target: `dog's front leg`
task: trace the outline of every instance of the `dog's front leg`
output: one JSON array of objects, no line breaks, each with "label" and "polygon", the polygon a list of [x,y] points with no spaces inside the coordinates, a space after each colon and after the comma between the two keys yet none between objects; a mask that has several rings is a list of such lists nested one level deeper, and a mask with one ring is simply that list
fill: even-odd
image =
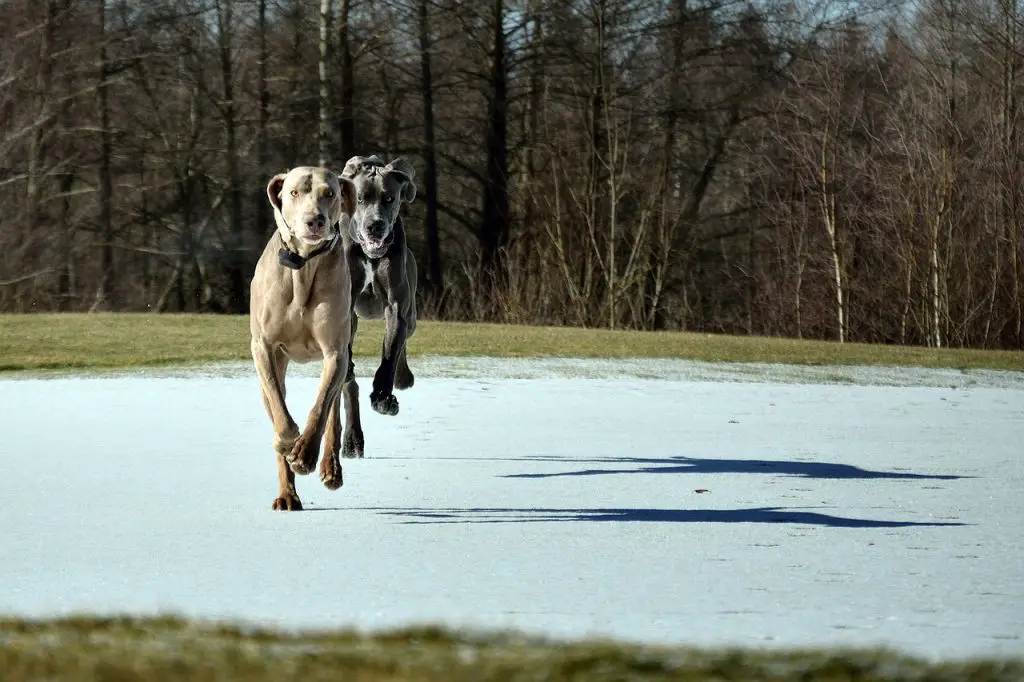
[{"label": "dog's front leg", "polygon": [[348,350],[346,345],[339,349],[323,350],[323,365],[317,398],[310,412],[304,428],[287,457],[288,464],[295,473],[302,475],[310,473],[315,467],[319,458],[321,443],[330,408],[338,397],[348,364]]},{"label": "dog's front leg", "polygon": [[373,387],[370,398],[372,408],[379,413],[386,415],[396,415],[399,410],[399,404],[393,393],[396,369],[396,365],[406,342],[406,325],[399,313],[399,307],[396,301],[390,301],[384,310],[385,324],[385,334],[382,346],[381,362],[374,376]]},{"label": "dog's front leg", "polygon": [[278,495],[273,504],[273,508],[279,510],[300,510],[302,507],[294,485],[294,477],[285,460],[286,454],[290,452],[299,433],[296,425],[287,409],[285,400],[284,374],[287,361],[280,352],[276,353],[260,340],[253,339],[251,343],[251,352],[259,379],[261,394],[266,410],[272,421],[274,430],[274,448],[277,454],[278,463],[279,489]]}]

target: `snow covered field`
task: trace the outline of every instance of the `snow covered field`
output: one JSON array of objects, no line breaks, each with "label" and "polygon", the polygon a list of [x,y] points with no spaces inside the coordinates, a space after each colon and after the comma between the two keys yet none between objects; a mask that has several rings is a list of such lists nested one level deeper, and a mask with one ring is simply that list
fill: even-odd
[{"label": "snow covered field", "polygon": [[[561,637],[604,635],[640,642],[774,646],[882,644],[927,657],[1024,654],[1024,375],[1018,373],[726,365],[677,361],[504,360],[428,358],[412,362],[418,384],[400,395],[401,413],[392,419],[369,411],[363,382],[367,460],[343,462],[345,486],[330,493],[312,475],[298,481],[307,512],[288,514],[269,510],[277,488],[270,430],[251,367],[245,363],[190,370],[139,371],[83,378],[9,378],[0,380],[0,614],[38,616],[83,612],[173,613],[292,627],[351,626],[368,629],[421,623],[506,628]],[[301,424],[315,393],[317,365],[290,374],[288,404]]]}]

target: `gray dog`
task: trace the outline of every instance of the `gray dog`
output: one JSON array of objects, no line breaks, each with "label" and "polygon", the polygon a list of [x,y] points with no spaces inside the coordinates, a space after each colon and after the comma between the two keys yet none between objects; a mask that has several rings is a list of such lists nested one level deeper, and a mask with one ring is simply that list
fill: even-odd
[{"label": "gray dog", "polygon": [[416,301],[417,269],[413,253],[407,248],[405,230],[399,213],[402,203],[412,202],[416,196],[415,171],[407,159],[399,158],[387,164],[375,155],[367,157],[355,156],[348,160],[340,177],[355,184],[356,209],[341,236],[351,279],[352,308],[348,371],[342,389],[346,419],[341,455],[348,457],[363,457],[364,441],[359,414],[358,391],[351,355],[351,344],[355,337],[358,318],[386,320],[380,363],[374,375],[370,400],[373,410],[385,415],[397,415],[400,406],[392,391],[406,389],[413,385],[414,377],[407,364],[406,343],[416,329]]}]

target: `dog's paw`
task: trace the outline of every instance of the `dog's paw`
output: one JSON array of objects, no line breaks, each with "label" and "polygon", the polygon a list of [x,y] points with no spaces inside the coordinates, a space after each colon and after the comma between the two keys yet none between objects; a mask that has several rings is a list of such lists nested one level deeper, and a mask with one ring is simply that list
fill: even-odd
[{"label": "dog's paw", "polygon": [[320,463],[319,476],[321,481],[328,490],[336,490],[343,486],[342,468],[338,459],[337,455],[332,454],[324,457]]},{"label": "dog's paw", "polygon": [[303,433],[296,441],[292,449],[286,456],[286,460],[289,466],[294,473],[300,475],[305,475],[311,473],[315,467],[319,458],[320,442],[320,438],[313,438]]},{"label": "dog's paw", "polygon": [[364,438],[362,432],[349,429],[344,435],[341,450],[341,455],[346,458],[362,458],[364,455]]},{"label": "dog's paw", "polygon": [[399,404],[397,398],[392,394],[382,395],[375,392],[370,397],[371,407],[377,412],[383,415],[392,416],[397,415],[399,411]]},{"label": "dog's paw", "polygon": [[276,498],[273,503],[272,508],[273,510],[282,511],[301,511],[303,508],[300,500],[296,493],[290,492]]}]

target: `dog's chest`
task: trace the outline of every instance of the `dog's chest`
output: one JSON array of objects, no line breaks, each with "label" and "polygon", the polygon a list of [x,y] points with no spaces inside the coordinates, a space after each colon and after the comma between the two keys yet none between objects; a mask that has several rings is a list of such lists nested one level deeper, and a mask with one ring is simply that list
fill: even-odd
[{"label": "dog's chest", "polygon": [[375,270],[374,264],[368,259],[364,259],[362,264],[364,269],[364,276],[362,288],[360,292],[362,294],[371,294],[374,292]]},{"label": "dog's chest", "polygon": [[363,280],[359,290],[353,290],[353,303],[356,314],[362,319],[380,319],[384,312],[383,308],[387,298],[387,293],[377,279],[377,264],[365,259],[361,264],[363,269]]}]

